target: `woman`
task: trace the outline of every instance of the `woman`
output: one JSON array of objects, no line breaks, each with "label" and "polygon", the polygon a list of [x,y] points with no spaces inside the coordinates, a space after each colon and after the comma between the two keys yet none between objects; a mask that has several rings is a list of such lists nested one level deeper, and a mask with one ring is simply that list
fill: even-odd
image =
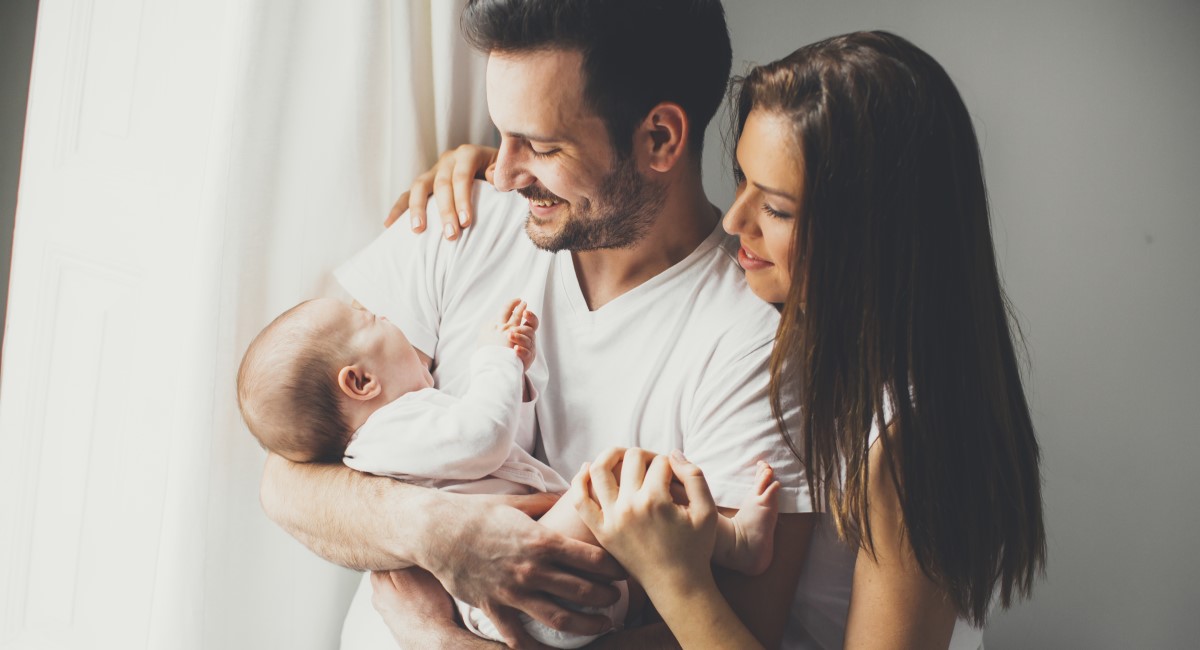
[{"label": "woman", "polygon": [[[994,597],[1005,607],[1030,590],[1045,561],[1037,446],[1024,394],[995,262],[979,153],[969,114],[946,72],[930,56],[895,34],[853,33],[807,46],[776,62],[756,68],[738,85],[736,119],[738,196],[722,224],[742,241],[740,260],[756,295],[779,305],[782,318],[771,363],[773,408],[796,398],[804,414],[802,430],[784,432],[795,453],[807,463],[812,494],[834,518],[840,538],[858,551],[844,647],[946,648],[956,615],[982,628]],[[577,509],[599,540],[642,584],[684,648],[758,647],[716,592],[703,550],[712,540],[713,505],[698,469],[678,457],[653,461],[640,488],[613,485],[612,459],[575,479],[593,498],[577,500]],[[690,504],[674,505],[667,486],[672,473],[684,483]]]},{"label": "woman", "polygon": [[[1037,450],[994,258],[978,145],[967,110],[947,74],[936,61],[904,39],[885,32],[859,32],[809,45],[780,60],[754,69],[736,85],[737,197],[722,225],[741,240],[739,258],[754,293],[779,307],[782,316],[771,363],[771,399],[786,442],[806,464],[813,505],[829,513],[837,534],[814,533],[802,589],[819,594],[828,614],[809,628],[815,646],[850,648],[946,648],[959,620],[981,629],[996,598],[1005,607],[1029,592],[1046,559]],[[684,648],[760,648],[717,592],[709,564],[716,511],[700,470],[678,455],[660,456],[618,486],[613,472],[626,456],[614,450],[575,478],[576,509],[600,541],[642,585]],[[491,160],[491,151],[465,146],[440,166],[476,170]],[[398,202],[388,224],[406,208],[423,207],[435,174],[429,171]],[[805,413],[801,430],[787,431],[780,415],[793,402]],[[677,479],[687,489],[685,503],[677,504],[669,486]],[[982,637],[953,638],[976,648]],[[450,205],[448,182],[439,191]],[[412,211],[423,227],[424,210]]]}]

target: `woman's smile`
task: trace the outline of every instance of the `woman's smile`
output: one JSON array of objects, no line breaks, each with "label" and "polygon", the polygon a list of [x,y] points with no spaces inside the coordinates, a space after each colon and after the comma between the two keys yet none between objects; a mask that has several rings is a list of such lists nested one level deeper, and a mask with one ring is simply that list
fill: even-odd
[{"label": "woman's smile", "polygon": [[738,260],[739,264],[745,271],[750,272],[764,270],[775,266],[772,262],[754,253],[743,244],[738,251]]}]

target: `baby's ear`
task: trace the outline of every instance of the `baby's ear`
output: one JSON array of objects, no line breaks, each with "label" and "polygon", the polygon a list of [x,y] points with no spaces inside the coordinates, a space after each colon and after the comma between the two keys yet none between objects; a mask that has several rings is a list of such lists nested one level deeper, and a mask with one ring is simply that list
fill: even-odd
[{"label": "baby's ear", "polygon": [[344,367],[338,372],[337,382],[340,389],[343,393],[352,399],[363,401],[371,400],[379,395],[382,391],[382,386],[375,375],[366,371],[360,366],[356,364]]}]

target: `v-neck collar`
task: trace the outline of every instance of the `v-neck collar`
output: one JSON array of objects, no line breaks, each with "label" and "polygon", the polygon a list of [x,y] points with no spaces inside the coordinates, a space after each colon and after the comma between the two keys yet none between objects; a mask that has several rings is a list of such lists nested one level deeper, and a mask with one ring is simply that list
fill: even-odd
[{"label": "v-neck collar", "polygon": [[719,222],[713,230],[688,256],[637,286],[623,293],[596,310],[590,310],[584,298],[572,255],[570,251],[559,251],[556,255],[557,274],[561,284],[560,289],[565,296],[574,317],[590,322],[606,318],[618,318],[630,309],[635,309],[641,302],[641,296],[652,293],[659,287],[670,282],[675,278],[687,271],[705,257],[707,253],[720,244],[725,236]]}]

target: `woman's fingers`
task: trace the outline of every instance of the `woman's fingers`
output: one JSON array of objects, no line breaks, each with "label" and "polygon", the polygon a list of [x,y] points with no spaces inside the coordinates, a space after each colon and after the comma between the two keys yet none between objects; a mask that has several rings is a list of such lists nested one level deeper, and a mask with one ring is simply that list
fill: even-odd
[{"label": "woman's fingers", "polygon": [[589,465],[589,473],[592,493],[601,508],[607,510],[614,504],[619,494],[619,489],[613,471],[606,465],[598,462]]},{"label": "woman's fingers", "polygon": [[645,474],[644,485],[648,490],[653,490],[661,495],[670,495],[670,487],[675,478],[667,456],[657,455],[652,460]]},{"label": "woman's fingers", "polygon": [[677,450],[670,453],[669,460],[672,470],[684,487],[690,511],[701,519],[716,513],[716,507],[709,488],[700,468],[686,460],[682,453]]},{"label": "woman's fingers", "polygon": [[443,163],[439,162],[438,174],[433,183],[433,192],[438,211],[438,215],[441,221],[442,235],[448,240],[457,240],[462,230],[456,210],[454,191],[450,175],[443,173]]},{"label": "woman's fingers", "polygon": [[433,168],[419,175],[408,192],[403,193],[393,206],[384,222],[385,228],[393,225],[405,211],[409,212],[410,226],[414,232],[421,232],[426,228],[428,220],[427,205],[430,195],[435,198],[441,224],[440,234],[450,240],[457,240],[463,230],[473,222],[471,198],[475,178],[484,178],[492,183],[497,150],[493,148],[470,145],[463,145],[442,154]]},{"label": "woman's fingers", "polygon": [[593,467],[602,467],[610,472],[615,472],[622,460],[626,451],[625,447],[610,447],[599,455],[590,465]]},{"label": "woman's fingers", "polygon": [[[399,197],[392,207],[383,224],[385,228],[391,227],[405,211],[409,209],[409,198],[410,192],[406,191]],[[420,232],[416,228],[414,223],[413,230]]]},{"label": "woman's fingers", "polygon": [[650,452],[637,448],[629,448],[625,453],[623,458],[620,482],[620,494],[631,494],[640,490],[644,480]]},{"label": "woman's fingers", "polygon": [[434,171],[430,170],[419,175],[406,195],[407,197],[406,206],[409,213],[410,226],[414,232],[423,232],[427,224],[427,206],[432,190],[433,177]]},{"label": "woman's fingers", "polygon": [[443,154],[438,163],[436,176],[434,180],[434,192],[443,225],[443,234],[447,239],[456,240],[463,230],[473,222],[471,198],[475,178],[486,177],[487,170],[494,165],[496,150],[490,148],[471,145],[462,145],[451,151]]},{"label": "woman's fingers", "polygon": [[603,523],[603,513],[598,504],[591,498],[589,463],[583,463],[579,472],[573,477],[571,487],[568,494],[577,513],[585,525],[595,534],[601,527]]},{"label": "woman's fingers", "polygon": [[454,165],[451,175],[451,181],[459,224],[463,228],[469,227],[473,221],[473,210],[471,198],[475,178],[485,177],[491,183],[491,178],[487,176],[487,171],[491,169],[494,164],[495,150],[464,145],[457,148],[454,152]]}]

